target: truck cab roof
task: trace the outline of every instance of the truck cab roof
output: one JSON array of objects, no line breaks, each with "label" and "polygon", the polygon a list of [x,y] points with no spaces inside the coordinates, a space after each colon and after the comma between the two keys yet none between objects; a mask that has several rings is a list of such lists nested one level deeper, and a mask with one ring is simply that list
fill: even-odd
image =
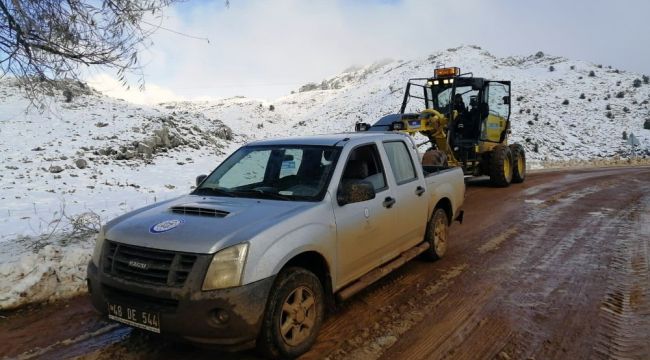
[{"label": "truck cab roof", "polygon": [[349,142],[356,142],[397,139],[403,139],[407,138],[411,141],[409,136],[403,133],[391,132],[378,132],[355,132],[332,134],[295,137],[291,137],[268,139],[256,141],[247,144],[247,146],[263,146],[286,145],[301,145],[330,146],[343,145]]}]

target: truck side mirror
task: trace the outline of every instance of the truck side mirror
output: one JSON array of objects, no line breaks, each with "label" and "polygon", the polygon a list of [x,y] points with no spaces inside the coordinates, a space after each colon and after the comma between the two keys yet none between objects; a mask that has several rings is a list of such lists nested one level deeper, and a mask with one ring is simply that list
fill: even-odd
[{"label": "truck side mirror", "polygon": [[204,175],[200,175],[196,177],[196,186],[198,187],[207,177],[207,175],[203,174]]},{"label": "truck side mirror", "polygon": [[505,105],[509,105],[510,103],[510,96],[504,96],[503,98],[503,102]]},{"label": "truck side mirror", "polygon": [[340,206],[352,203],[367,201],[375,198],[375,193],[373,185],[370,182],[361,180],[345,180],[339,187],[337,194],[337,201]]}]

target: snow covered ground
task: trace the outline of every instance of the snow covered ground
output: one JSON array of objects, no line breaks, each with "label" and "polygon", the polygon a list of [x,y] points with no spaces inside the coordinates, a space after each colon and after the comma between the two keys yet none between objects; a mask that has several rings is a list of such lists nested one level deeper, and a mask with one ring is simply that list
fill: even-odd
[{"label": "snow covered ground", "polygon": [[642,75],[585,62],[540,54],[498,58],[477,47],[467,46],[438,52],[422,59],[386,61],[348,71],[317,83],[311,83],[282,98],[266,100],[238,97],[214,101],[164,103],[154,106],[140,106],[107,97],[78,84],[69,84],[77,95],[67,104],[62,94],[54,94],[46,108],[26,110],[29,104],[10,80],[0,80],[0,283],[0,309],[14,307],[28,302],[53,299],[84,291],[85,266],[92,250],[92,230],[112,217],[146,204],[188,193],[197,175],[209,172],[228,154],[245,142],[270,137],[351,131],[357,121],[373,122],[380,117],[398,110],[407,78],[431,76],[436,65],[458,66],[481,77],[512,81],[512,139],[526,146],[529,163],[542,167],[545,161],[606,159],[632,156],[631,148],[622,137],[622,133],[634,134],[641,143],[635,154],[650,155],[650,131],[643,128],[644,121],[650,118],[650,84],[644,83]]}]

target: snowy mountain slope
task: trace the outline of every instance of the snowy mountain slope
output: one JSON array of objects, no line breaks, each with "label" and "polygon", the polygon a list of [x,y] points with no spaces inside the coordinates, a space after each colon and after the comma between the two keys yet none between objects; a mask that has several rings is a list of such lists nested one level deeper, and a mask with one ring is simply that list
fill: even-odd
[{"label": "snowy mountain slope", "polygon": [[16,306],[29,301],[51,299],[83,291],[83,277],[92,242],[91,230],[100,223],[129,210],[152,202],[186,193],[193,184],[196,175],[208,172],[239,145],[252,140],[270,137],[351,131],[357,121],[373,122],[385,114],[397,112],[407,78],[431,76],[436,65],[458,66],[481,77],[512,81],[512,139],[525,145],[530,160],[598,159],[630,155],[630,147],[622,138],[623,131],[634,134],[641,142],[636,154],[650,154],[650,130],[643,129],[644,121],[649,118],[650,84],[643,83],[643,76],[589,63],[540,54],[499,58],[477,47],[466,46],[438,52],[424,58],[405,61],[382,61],[366,67],[356,68],[317,83],[306,84],[294,93],[272,101],[238,97],[214,101],[166,103],[150,107],[138,106],[106,97],[82,87],[68,104],[62,94],[54,94],[46,111],[25,111],[28,103],[10,80],[0,81],[0,241],[3,245],[0,257],[0,308]]},{"label": "snowy mountain slope", "polygon": [[[436,65],[460,66],[463,71],[472,71],[476,76],[512,81],[512,140],[524,144],[532,160],[588,159],[630,155],[630,146],[622,139],[622,132],[633,133],[641,140],[641,153],[647,153],[650,146],[650,131],[643,129],[644,121],[649,118],[650,85],[643,83],[642,76],[592,64],[539,54],[525,57],[498,58],[477,47],[468,46],[435,53],[425,59],[386,62],[347,73],[325,80],[319,85],[314,83],[306,85],[302,89],[311,89],[278,99],[273,102],[239,98],[213,102],[177,103],[179,107],[191,109],[222,120],[237,133],[246,135],[251,139],[278,136],[349,131],[357,121],[372,122],[384,115],[398,110],[402,100],[404,86],[407,78],[431,76]],[[636,79],[641,81],[640,87],[633,87]],[[272,103],[274,111],[268,109]]]},{"label": "snowy mountain slope", "polygon": [[[0,86],[0,96],[3,100],[0,110],[0,155],[2,168],[0,172],[0,239],[25,235],[38,235],[51,232],[51,221],[56,219],[55,212],[60,216],[62,210],[71,216],[84,210],[114,216],[130,207],[140,206],[144,202],[163,197],[180,185],[186,191],[190,178],[181,180],[176,174],[186,166],[190,167],[208,155],[223,155],[223,148],[230,144],[232,135],[229,129],[217,120],[211,120],[201,114],[173,112],[169,109],[143,108],[96,94],[82,95],[70,102],[53,101],[44,113],[34,110],[24,113],[28,103],[11,83],[3,82]],[[212,156],[208,159],[212,167],[216,158]],[[15,218],[23,220],[16,224]],[[128,200],[135,200],[132,205]]]},{"label": "snowy mountain slope", "polygon": [[142,107],[106,97],[92,91],[75,91],[78,95],[68,104],[61,93],[49,99],[44,111],[28,109],[29,103],[11,81],[0,81],[0,246],[0,309],[18,306],[27,302],[41,301],[70,296],[84,290],[85,269],[94,244],[94,232],[100,224],[127,211],[160,200],[188,193],[196,175],[209,171],[236,146],[238,137],[219,121],[197,113],[175,111],[170,107]]}]

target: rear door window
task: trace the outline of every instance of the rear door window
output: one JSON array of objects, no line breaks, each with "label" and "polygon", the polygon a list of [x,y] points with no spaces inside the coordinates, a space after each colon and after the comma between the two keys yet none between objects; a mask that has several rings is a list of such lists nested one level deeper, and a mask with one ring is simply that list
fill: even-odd
[{"label": "rear door window", "polygon": [[405,143],[402,141],[391,141],[383,144],[385,150],[394,176],[397,184],[403,184],[415,180],[417,177],[414,165]]}]

